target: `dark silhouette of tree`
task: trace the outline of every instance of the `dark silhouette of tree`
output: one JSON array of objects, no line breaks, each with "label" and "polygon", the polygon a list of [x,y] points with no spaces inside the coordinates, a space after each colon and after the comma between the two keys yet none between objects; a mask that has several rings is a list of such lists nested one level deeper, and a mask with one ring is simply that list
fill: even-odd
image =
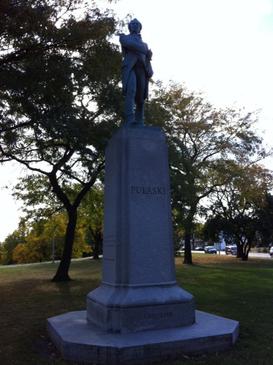
[{"label": "dark silhouette of tree", "polygon": [[[103,152],[106,142],[116,125],[120,115],[120,93],[119,86],[120,52],[110,39],[116,30],[117,23],[110,12],[101,12],[92,1],[89,7],[84,1],[62,0],[47,1],[43,0],[18,1],[6,0],[0,6],[0,129],[0,153],[1,161],[16,161],[27,168],[32,173],[28,177],[30,181],[42,176],[47,180],[48,193],[53,193],[67,213],[68,219],[63,254],[54,281],[65,281],[70,279],[68,275],[75,232],[78,208],[82,200],[93,185],[104,166]],[[71,192],[71,186],[77,183],[77,191]]]}]

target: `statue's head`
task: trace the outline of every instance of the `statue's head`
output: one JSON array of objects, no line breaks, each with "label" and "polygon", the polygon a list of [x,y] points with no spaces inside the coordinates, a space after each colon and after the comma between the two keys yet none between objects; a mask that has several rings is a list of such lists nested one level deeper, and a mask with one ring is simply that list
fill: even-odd
[{"label": "statue's head", "polygon": [[132,33],[136,34],[139,34],[142,28],[142,26],[140,22],[135,18],[136,19],[133,19],[129,22],[128,27],[129,30],[132,35]]}]

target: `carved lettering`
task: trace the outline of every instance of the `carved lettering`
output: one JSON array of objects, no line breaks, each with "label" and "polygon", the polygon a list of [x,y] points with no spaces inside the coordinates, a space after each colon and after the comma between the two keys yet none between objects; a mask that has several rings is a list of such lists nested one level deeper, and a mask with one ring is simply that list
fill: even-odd
[{"label": "carved lettering", "polygon": [[164,186],[131,186],[131,193],[134,194],[154,195],[164,195],[166,194],[166,190]]}]

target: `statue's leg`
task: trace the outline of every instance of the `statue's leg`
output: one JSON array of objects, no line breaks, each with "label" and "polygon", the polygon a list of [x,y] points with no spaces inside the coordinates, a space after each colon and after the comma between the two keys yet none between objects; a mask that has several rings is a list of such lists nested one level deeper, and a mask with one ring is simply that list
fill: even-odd
[{"label": "statue's leg", "polygon": [[137,67],[136,70],[136,101],[135,99],[136,104],[135,119],[136,123],[143,125],[144,125],[144,95],[145,91],[146,79],[145,72],[143,67]]},{"label": "statue's leg", "polygon": [[125,98],[125,120],[126,124],[131,124],[135,122],[135,118],[134,109],[135,105],[136,85],[136,76],[134,70],[131,70],[129,76],[127,86],[127,90]]}]

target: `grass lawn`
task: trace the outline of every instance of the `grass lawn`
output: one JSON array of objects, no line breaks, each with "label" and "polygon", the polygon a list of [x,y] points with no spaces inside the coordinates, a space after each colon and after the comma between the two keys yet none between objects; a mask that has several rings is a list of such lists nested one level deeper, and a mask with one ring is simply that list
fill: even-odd
[{"label": "grass lawn", "polygon": [[[273,365],[273,261],[252,259],[248,262],[239,262],[235,257],[197,254],[194,258],[195,266],[182,266],[182,258],[177,258],[177,279],[181,286],[192,293],[195,297],[198,309],[240,321],[240,333],[239,340],[233,348],[226,352],[194,357],[186,357],[175,364],[195,365],[199,364],[218,365]],[[8,268],[0,267],[0,365],[57,365],[72,364],[61,360],[53,345],[48,340],[46,329],[46,318],[69,311],[85,309],[85,298],[87,293],[98,285],[100,281],[101,263],[87,260],[72,262],[71,276],[74,280],[68,283],[55,284],[50,281],[56,270],[57,264],[41,264]]]}]

